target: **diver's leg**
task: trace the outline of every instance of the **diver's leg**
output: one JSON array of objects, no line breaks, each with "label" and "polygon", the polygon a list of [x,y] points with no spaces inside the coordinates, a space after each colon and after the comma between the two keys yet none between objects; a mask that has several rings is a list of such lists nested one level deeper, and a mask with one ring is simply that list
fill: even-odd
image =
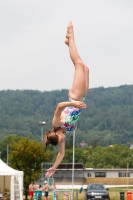
[{"label": "diver's leg", "polygon": [[74,77],[72,86],[69,91],[69,95],[75,100],[81,100],[84,95],[85,94],[87,90],[86,88],[88,84],[86,80],[87,76],[86,74],[88,69],[83,62],[79,55],[75,44],[74,37],[73,27],[71,21],[68,25],[67,29],[67,33],[65,42],[69,47],[69,51],[71,59],[74,65],[75,69]]},{"label": "diver's leg", "polygon": [[85,94],[87,94],[89,89],[89,69],[85,64],[85,81],[86,83]]}]

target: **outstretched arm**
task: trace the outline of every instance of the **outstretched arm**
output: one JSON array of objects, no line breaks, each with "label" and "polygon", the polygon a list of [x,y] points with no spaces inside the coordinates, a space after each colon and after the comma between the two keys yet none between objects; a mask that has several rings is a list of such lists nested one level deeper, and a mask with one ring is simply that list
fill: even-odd
[{"label": "outstretched arm", "polygon": [[60,144],[59,142],[59,152],[54,163],[52,167],[48,169],[46,175],[45,173],[45,177],[49,178],[51,176],[54,174],[56,169],[61,162],[65,154],[65,142],[61,142]]}]

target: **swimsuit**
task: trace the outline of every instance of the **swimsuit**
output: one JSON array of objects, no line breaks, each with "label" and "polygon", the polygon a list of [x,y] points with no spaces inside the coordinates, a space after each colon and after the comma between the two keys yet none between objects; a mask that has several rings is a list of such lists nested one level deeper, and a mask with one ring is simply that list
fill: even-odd
[{"label": "swimsuit", "polygon": [[47,197],[48,197],[48,191],[45,191],[44,196]]},{"label": "swimsuit", "polygon": [[[83,109],[76,108],[73,106],[68,106],[70,107],[66,107],[63,111],[64,112],[66,116],[65,118],[65,122],[61,127],[61,128],[65,128],[67,130],[66,134],[67,133],[76,129],[76,124],[78,120],[80,114],[82,110]],[[70,97],[69,96],[69,101],[76,101],[74,100]],[[81,101],[84,101],[85,99],[85,94],[83,98]]]},{"label": "swimsuit", "polygon": [[32,196],[33,197],[34,192],[33,191],[29,191],[29,196]]}]

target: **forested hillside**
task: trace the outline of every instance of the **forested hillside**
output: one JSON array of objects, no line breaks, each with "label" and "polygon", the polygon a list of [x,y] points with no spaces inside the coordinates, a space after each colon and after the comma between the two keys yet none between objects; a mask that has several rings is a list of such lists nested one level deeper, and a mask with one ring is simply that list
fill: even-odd
[{"label": "forested hillside", "polygon": [[[76,132],[76,142],[79,143],[83,141],[90,145],[96,141],[99,145],[120,144],[129,144],[133,142],[133,85],[123,85],[125,86],[105,88],[101,87],[92,89],[90,89],[86,99],[87,108],[82,112],[78,122],[78,128]],[[47,92],[46,91],[42,92],[35,90],[4,90],[0,92],[0,141],[6,136],[10,134],[16,134],[22,136],[28,136],[33,139],[37,138],[37,139],[41,140],[41,128],[38,121],[45,121],[44,131],[51,128],[51,122],[54,111],[56,106],[59,101],[68,101],[68,90],[58,90]]]}]

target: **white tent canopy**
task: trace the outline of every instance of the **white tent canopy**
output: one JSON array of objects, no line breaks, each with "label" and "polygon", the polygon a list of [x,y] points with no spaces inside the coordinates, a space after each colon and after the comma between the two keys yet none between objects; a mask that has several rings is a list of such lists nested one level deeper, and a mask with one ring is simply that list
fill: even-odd
[{"label": "white tent canopy", "polygon": [[4,193],[4,189],[6,188],[10,190],[10,200],[23,200],[23,171],[18,171],[10,167],[6,164],[0,159],[0,190],[3,194]]}]

